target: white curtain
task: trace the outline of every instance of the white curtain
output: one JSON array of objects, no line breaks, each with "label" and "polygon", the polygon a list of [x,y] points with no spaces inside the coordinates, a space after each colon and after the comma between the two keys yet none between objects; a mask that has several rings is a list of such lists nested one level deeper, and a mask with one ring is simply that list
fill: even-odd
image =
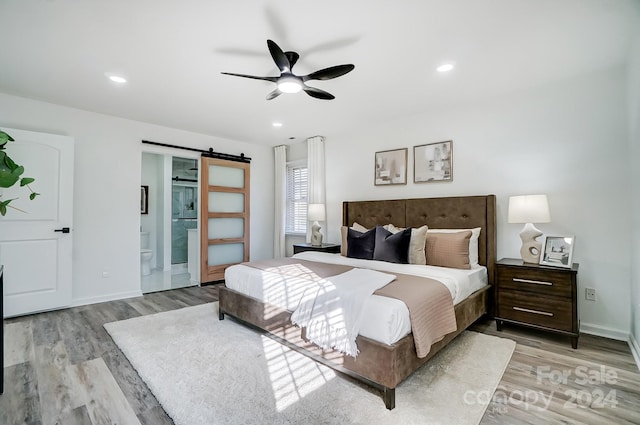
[{"label": "white curtain", "polygon": [[286,146],[283,145],[274,147],[275,159],[274,165],[275,173],[275,195],[274,204],[275,208],[274,221],[274,259],[282,258],[286,256],[285,241],[286,211]]},{"label": "white curtain", "polygon": [[[307,139],[308,153],[308,204],[325,204],[325,166],[324,139],[320,136],[316,136]],[[307,226],[307,242],[311,241],[311,226]],[[326,228],[322,233],[326,234]],[[324,224],[320,223],[323,228]]]}]

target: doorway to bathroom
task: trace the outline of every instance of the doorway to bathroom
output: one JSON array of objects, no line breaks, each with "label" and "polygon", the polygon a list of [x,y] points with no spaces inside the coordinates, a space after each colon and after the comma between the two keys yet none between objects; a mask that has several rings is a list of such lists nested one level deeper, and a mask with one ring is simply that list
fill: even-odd
[{"label": "doorway to bathroom", "polygon": [[198,219],[199,183],[198,157],[188,157],[147,152],[142,152],[141,205],[141,288],[143,293],[147,293],[190,286],[199,285],[198,265],[199,251]]}]

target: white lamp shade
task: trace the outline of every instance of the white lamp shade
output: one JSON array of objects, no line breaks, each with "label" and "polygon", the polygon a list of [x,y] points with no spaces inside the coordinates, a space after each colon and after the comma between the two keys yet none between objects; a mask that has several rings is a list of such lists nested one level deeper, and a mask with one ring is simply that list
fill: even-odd
[{"label": "white lamp shade", "polygon": [[528,195],[512,196],[509,198],[508,219],[508,223],[546,223],[550,222],[550,215],[547,196],[543,194],[541,195]]},{"label": "white lamp shade", "polygon": [[308,212],[307,217],[309,221],[324,221],[326,217],[325,208],[325,204],[308,204]]}]

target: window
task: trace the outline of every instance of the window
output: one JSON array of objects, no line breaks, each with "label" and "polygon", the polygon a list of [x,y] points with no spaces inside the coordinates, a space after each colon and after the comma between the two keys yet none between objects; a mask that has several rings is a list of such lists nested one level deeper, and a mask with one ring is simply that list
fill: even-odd
[{"label": "window", "polygon": [[302,165],[287,165],[287,169],[286,218],[286,234],[305,234],[307,229],[307,214],[308,192],[308,170],[306,164]]}]

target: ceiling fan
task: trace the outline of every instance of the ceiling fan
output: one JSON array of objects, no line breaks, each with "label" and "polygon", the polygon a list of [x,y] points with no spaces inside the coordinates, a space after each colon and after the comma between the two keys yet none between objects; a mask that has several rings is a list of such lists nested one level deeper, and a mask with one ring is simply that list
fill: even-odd
[{"label": "ceiling fan", "polygon": [[292,51],[283,52],[281,48],[272,40],[267,40],[268,49],[275,63],[278,67],[281,73],[279,77],[264,77],[233,73],[223,72],[221,74],[273,82],[277,84],[277,88],[268,94],[266,99],[271,100],[277,97],[283,93],[296,93],[303,90],[310,96],[320,99],[329,100],[336,98],[332,94],[317,88],[308,86],[304,83],[311,80],[328,80],[339,77],[348,73],[356,67],[352,64],[338,65],[320,70],[304,76],[300,76],[293,74],[292,69],[299,58],[299,54]]}]

